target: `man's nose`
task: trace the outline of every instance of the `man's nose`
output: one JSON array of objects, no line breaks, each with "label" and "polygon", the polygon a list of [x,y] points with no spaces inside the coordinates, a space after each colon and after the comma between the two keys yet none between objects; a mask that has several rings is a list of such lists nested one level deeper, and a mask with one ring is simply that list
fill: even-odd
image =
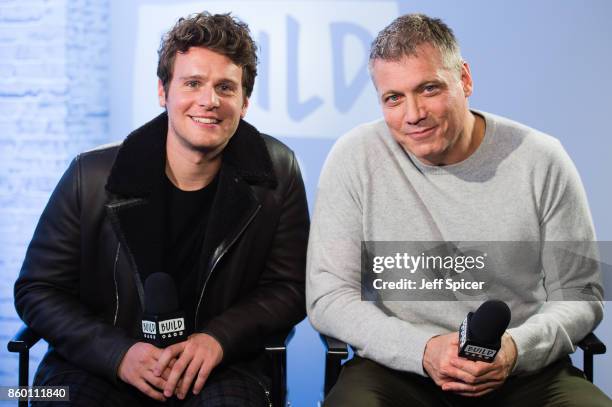
[{"label": "man's nose", "polygon": [[427,116],[426,110],[420,101],[418,97],[411,96],[405,97],[404,108],[405,108],[404,119],[407,124],[414,125],[418,124],[422,120]]},{"label": "man's nose", "polygon": [[198,104],[203,107],[210,110],[219,106],[220,102],[219,96],[217,94],[214,88],[210,87],[203,87],[200,92],[198,98]]}]

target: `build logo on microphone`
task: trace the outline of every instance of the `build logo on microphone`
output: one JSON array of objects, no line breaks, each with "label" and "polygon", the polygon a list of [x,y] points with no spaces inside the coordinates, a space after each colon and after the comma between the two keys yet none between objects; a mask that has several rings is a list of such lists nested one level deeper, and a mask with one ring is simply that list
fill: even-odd
[{"label": "build logo on microphone", "polygon": [[181,335],[185,328],[184,318],[176,318],[159,322],[159,332],[162,336],[163,339],[167,336],[176,336]]},{"label": "build logo on microphone", "polygon": [[183,336],[185,335],[185,322],[183,316],[178,318],[176,318],[158,321],[152,320],[142,320],[142,332],[144,338],[153,340],[160,339],[165,339]]}]

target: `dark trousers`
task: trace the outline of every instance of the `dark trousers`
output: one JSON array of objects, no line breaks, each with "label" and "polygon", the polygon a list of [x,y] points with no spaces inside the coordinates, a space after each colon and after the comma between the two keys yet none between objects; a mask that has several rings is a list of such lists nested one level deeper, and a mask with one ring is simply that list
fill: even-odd
[{"label": "dark trousers", "polygon": [[337,383],[330,392],[324,403],[324,407],[400,407],[482,407],[486,406],[503,407],[589,407],[612,406],[612,401],[600,390],[586,379],[580,370],[572,366],[569,358],[565,358],[547,367],[538,373],[526,376],[510,377],[501,387],[490,393],[478,398],[463,397],[442,391],[431,379],[416,374],[392,370],[370,360],[356,356],[344,365]]},{"label": "dark trousers", "polygon": [[215,371],[211,374],[202,391],[197,397],[191,394],[183,401],[173,398],[164,403],[158,402],[143,394],[135,388],[122,382],[112,383],[103,378],[75,368],[74,370],[48,378],[44,383],[35,381],[34,385],[57,386],[68,386],[70,402],[31,402],[32,406],[64,407],[68,406],[81,407],[146,407],[178,406],[193,407],[201,406],[212,407],[261,407],[268,406],[267,398],[263,385],[246,374],[230,369]]}]

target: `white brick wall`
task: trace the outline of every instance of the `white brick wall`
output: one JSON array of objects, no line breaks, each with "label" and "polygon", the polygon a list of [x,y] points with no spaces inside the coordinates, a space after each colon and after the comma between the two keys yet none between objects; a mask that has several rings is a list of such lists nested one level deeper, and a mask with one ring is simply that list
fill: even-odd
[{"label": "white brick wall", "polygon": [[[14,310],[12,290],[27,246],[39,216],[53,188],[72,157],[79,152],[108,141],[108,122],[109,100],[108,96],[109,56],[109,0],[0,0],[0,385],[16,385],[17,357],[6,352],[6,343],[21,324]],[[31,376],[46,347],[41,342],[32,354]]]}]

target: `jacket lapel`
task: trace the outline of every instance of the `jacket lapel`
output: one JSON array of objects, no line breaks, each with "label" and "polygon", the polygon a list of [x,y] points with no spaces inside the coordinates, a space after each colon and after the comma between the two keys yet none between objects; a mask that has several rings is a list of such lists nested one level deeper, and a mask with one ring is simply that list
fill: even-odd
[{"label": "jacket lapel", "polygon": [[218,259],[229,246],[235,241],[254,214],[259,208],[260,204],[245,181],[236,175],[235,169],[230,166],[223,166],[219,175],[219,182],[212,209],[203,251],[203,264],[207,264],[200,280],[201,286]]},{"label": "jacket lapel", "polygon": [[146,198],[124,199],[118,199],[110,202],[107,206],[107,212],[111,217],[115,231],[123,245],[127,248],[132,258],[133,263],[143,281],[152,273],[163,271],[164,231],[165,217],[163,196],[160,190]]},{"label": "jacket lapel", "polygon": [[[205,254],[209,255],[211,263],[215,261],[220,252],[235,239],[260,205],[252,190],[251,185],[262,185],[272,188],[276,187],[276,179],[273,171],[270,157],[262,137],[256,129],[246,122],[241,120],[236,132],[226,147],[223,153],[223,160],[219,176],[219,185],[212,208],[205,248]],[[213,265],[209,263],[209,269]]]},{"label": "jacket lapel", "polygon": [[164,208],[165,146],[168,122],[166,114],[162,114],[132,133],[122,143],[107,181],[106,188],[111,194],[112,200],[106,205],[107,212],[117,236],[130,258],[142,306],[144,307],[142,282],[152,273],[163,271],[164,233]]}]

